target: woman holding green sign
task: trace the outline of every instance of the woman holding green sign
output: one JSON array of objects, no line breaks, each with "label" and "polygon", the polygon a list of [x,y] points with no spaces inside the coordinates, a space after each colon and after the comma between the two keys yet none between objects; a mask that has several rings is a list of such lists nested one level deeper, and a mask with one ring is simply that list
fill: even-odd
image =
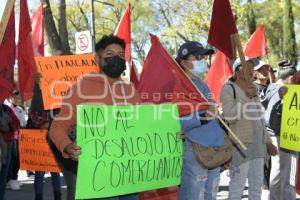
[{"label": "woman holding green sign", "polygon": [[[67,183],[68,196],[68,200],[75,200],[75,190],[77,170],[70,168],[70,164],[73,168],[77,168],[77,164],[70,162],[70,160],[77,161],[82,149],[77,145],[75,140],[76,136],[74,129],[76,125],[76,105],[83,104],[122,105],[135,104],[139,104],[140,100],[133,86],[129,84],[125,84],[120,77],[126,68],[125,59],[125,41],[115,36],[111,35],[109,36],[105,36],[95,45],[96,55],[96,60],[99,65],[101,70],[101,74],[88,74],[74,86],[70,89],[69,94],[64,99],[62,107],[60,112],[53,122],[49,134],[50,138],[53,142],[60,153],[64,159],[58,160]],[[137,200],[138,196],[134,193],[133,195],[129,195],[107,198],[100,198],[103,200]],[[69,168],[65,165],[69,161]]]}]

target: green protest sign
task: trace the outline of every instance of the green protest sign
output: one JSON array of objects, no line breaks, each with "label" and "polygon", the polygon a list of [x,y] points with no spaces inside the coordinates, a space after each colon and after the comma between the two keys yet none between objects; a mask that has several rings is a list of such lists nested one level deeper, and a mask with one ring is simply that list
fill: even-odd
[{"label": "green protest sign", "polygon": [[77,143],[82,149],[82,153],[79,158],[76,191],[76,199],[97,198],[116,196],[144,191],[177,185],[180,183],[181,170],[182,166],[182,142],[178,137],[181,128],[179,123],[178,110],[176,105],[166,104],[160,105],[113,106],[95,105],[79,105],[77,108]]},{"label": "green protest sign", "polygon": [[298,85],[289,85],[288,88],[288,92],[285,96],[283,100],[283,108],[281,124],[280,141],[280,147],[291,150],[298,151],[300,152],[300,86]]}]

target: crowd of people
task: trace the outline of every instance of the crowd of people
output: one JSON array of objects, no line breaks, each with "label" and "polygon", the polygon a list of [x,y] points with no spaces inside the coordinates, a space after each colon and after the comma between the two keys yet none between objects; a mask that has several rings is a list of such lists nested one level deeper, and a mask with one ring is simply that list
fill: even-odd
[{"label": "crowd of people", "polygon": [[[229,127],[246,146],[246,150],[233,141],[232,145],[231,158],[226,164],[230,171],[229,200],[238,200],[242,198],[244,188],[247,180],[249,184],[249,200],[260,200],[264,185],[270,189],[270,200],[296,200],[295,184],[297,173],[298,152],[290,151],[279,147],[282,109],[282,99],[288,91],[286,86],[290,84],[300,84],[300,73],[289,60],[282,60],[275,69],[269,64],[264,62],[258,58],[247,58],[244,64],[239,58],[232,62],[233,76],[224,84],[221,94],[221,106],[219,107],[215,104],[209,88],[202,80],[209,67],[207,62],[208,56],[214,54],[214,50],[205,48],[199,42],[189,41],[180,46],[176,59],[178,64],[209,103],[207,110],[196,111],[187,116],[181,116],[180,121],[183,133],[183,163],[181,181],[178,194],[178,200],[215,200],[218,191],[222,166],[207,168],[198,161],[195,155],[194,144],[209,148],[215,148],[224,146],[224,129],[216,118],[221,115]],[[136,90],[132,91],[133,86],[123,81],[121,77],[126,68],[125,55],[125,42],[116,36],[109,35],[102,38],[95,46],[95,58],[101,69],[101,76],[87,75],[77,84],[70,88],[70,93],[59,110],[44,110],[39,80],[37,75],[33,96],[26,121],[25,112],[17,89],[6,102],[1,102],[0,111],[0,200],[4,199],[6,187],[16,190],[21,189],[17,179],[19,167],[18,146],[18,135],[20,128],[42,129],[48,129],[47,140],[65,180],[67,187],[67,200],[74,200],[77,170],[77,161],[82,149],[76,143],[76,105],[80,104],[129,105],[134,105],[142,103]],[[43,180],[45,172],[36,170],[34,182],[35,200],[43,200]],[[61,185],[59,173],[51,173],[54,200],[61,200]],[[138,194],[130,194],[121,196],[101,199],[106,200],[138,200]],[[103,96],[101,92],[108,88],[107,95]],[[90,96],[98,98],[84,98],[85,95]]]}]

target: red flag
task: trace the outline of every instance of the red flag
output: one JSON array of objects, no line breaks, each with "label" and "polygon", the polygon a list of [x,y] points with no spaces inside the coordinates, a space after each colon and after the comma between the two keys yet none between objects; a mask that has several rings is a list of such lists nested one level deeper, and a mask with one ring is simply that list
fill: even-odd
[{"label": "red flag", "polygon": [[214,60],[204,80],[210,89],[214,99],[216,103],[220,105],[220,100],[221,90],[224,84],[227,80],[233,73],[229,58],[227,58],[225,54],[224,54],[220,51],[218,51],[215,56]]},{"label": "red flag", "polygon": [[3,40],[0,46],[0,56],[1,60],[0,63],[0,100],[1,102],[8,97],[12,96],[13,90],[13,79],[14,71],[15,55],[16,51],[15,40],[15,20],[14,7],[11,12],[10,16],[4,35]]},{"label": "red flag", "polygon": [[18,61],[19,89],[22,96],[25,101],[31,98],[32,94],[33,94],[34,82],[34,75],[36,72],[36,64],[34,58],[32,42],[31,37],[31,24],[28,10],[27,1],[28,0],[21,0],[20,3],[20,20],[19,31],[18,54]]},{"label": "red flag", "polygon": [[232,59],[233,57],[233,51],[231,39],[231,35],[235,34],[238,32],[236,26],[234,18],[232,12],[229,0],[215,0],[213,6],[213,8],[210,28],[208,40],[208,43],[215,47],[219,50],[223,52],[228,58]]},{"label": "red flag", "polygon": [[151,36],[151,41],[152,45],[146,58],[140,80],[138,89],[140,97],[143,102],[159,103],[177,103],[179,107],[180,116],[183,116],[199,110],[207,109],[207,104],[204,98],[201,96],[196,87],[187,77],[186,75],[180,68],[176,62],[168,53],[164,48],[156,36]]},{"label": "red flag", "polygon": [[251,58],[255,58],[263,56],[267,54],[267,47],[265,33],[265,28],[264,24],[261,24],[252,35],[247,43],[245,50],[244,49],[245,56],[247,56]]},{"label": "red flag", "polygon": [[35,10],[31,18],[32,35],[33,45],[34,55],[37,56],[44,56],[44,27],[43,8],[43,4],[41,3],[39,7]]},{"label": "red flag", "polygon": [[139,82],[138,77],[135,66],[134,62],[133,62],[131,67],[130,74],[130,82],[132,82],[137,90],[138,86]]},{"label": "red flag", "polygon": [[295,180],[296,178],[296,192],[299,196],[300,192],[300,172],[299,174],[300,170],[300,158],[298,158],[297,163],[297,171],[298,169],[297,174]]},{"label": "red flag", "polygon": [[131,9],[130,3],[129,3],[127,8],[124,13],[116,29],[115,34],[117,36],[125,40],[126,44],[125,55],[126,60],[130,66],[131,64],[131,26],[131,22],[130,17],[131,13],[130,9]]}]

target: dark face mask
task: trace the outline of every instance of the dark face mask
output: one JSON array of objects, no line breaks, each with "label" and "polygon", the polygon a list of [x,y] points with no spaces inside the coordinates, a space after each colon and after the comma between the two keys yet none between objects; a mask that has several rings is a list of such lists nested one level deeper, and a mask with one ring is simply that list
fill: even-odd
[{"label": "dark face mask", "polygon": [[104,64],[100,67],[102,67],[102,71],[108,76],[112,78],[117,78],[124,72],[126,68],[126,64],[125,60],[121,58],[117,55],[116,56],[110,57],[108,57],[104,58]]}]

